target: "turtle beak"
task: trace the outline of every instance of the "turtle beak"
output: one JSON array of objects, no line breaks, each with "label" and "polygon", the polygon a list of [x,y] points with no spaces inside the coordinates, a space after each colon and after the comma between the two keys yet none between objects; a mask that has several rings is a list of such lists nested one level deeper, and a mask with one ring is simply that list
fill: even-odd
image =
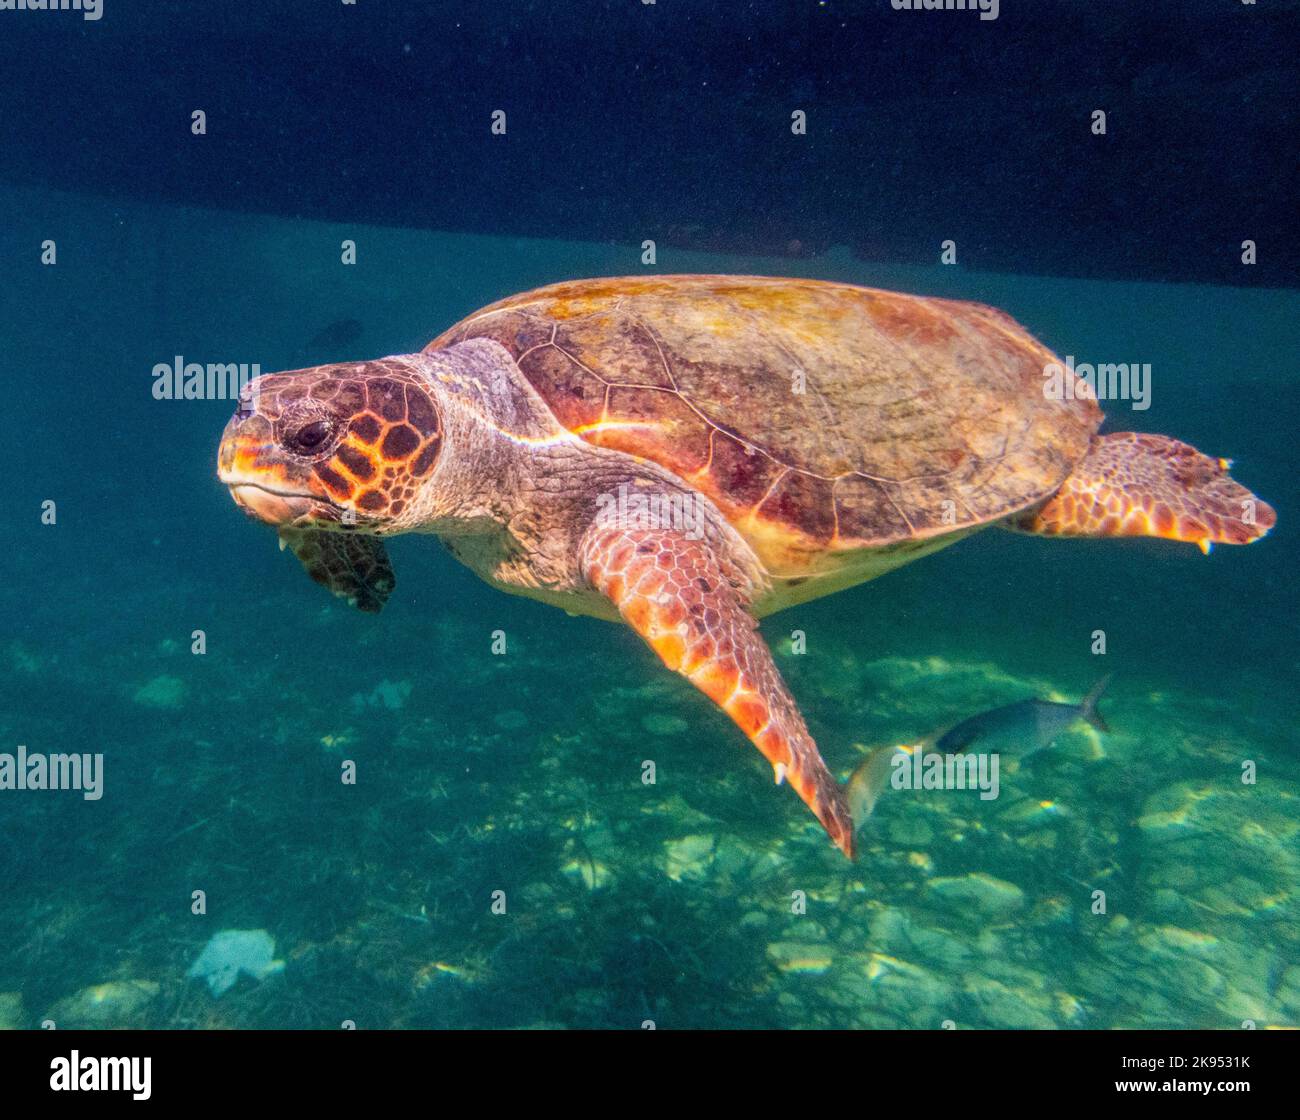
[{"label": "turtle beak", "polygon": [[320,484],[297,464],[288,461],[272,438],[271,424],[261,415],[236,412],[227,425],[219,447],[217,473],[219,480],[228,487],[234,502],[252,518],[271,525],[284,526],[304,520],[337,520],[337,511],[320,491]]}]

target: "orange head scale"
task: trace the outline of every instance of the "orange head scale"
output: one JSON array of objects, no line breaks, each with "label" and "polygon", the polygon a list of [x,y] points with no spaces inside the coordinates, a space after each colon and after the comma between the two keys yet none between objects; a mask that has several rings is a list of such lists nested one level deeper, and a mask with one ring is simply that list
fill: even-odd
[{"label": "orange head scale", "polygon": [[412,501],[436,466],[443,443],[443,419],[430,384],[418,370],[418,356],[323,367],[261,376],[247,385],[223,435],[218,455],[218,475],[242,509],[257,519],[284,528],[355,528],[376,533],[397,530],[416,515]]}]

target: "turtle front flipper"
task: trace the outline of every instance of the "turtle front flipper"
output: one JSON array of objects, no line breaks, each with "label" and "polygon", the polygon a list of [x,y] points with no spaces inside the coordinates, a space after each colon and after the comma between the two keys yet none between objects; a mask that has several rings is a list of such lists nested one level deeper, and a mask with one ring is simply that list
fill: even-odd
[{"label": "turtle front flipper", "polygon": [[279,533],[281,545],[292,550],[311,578],[362,611],[376,613],[381,610],[395,586],[395,576],[384,545],[377,536],[319,530],[280,528]]},{"label": "turtle front flipper", "polygon": [[1198,544],[1206,553],[1214,543],[1247,544],[1265,535],[1277,521],[1274,509],[1229,476],[1230,461],[1208,457],[1186,443],[1164,436],[1139,433],[1116,433],[1094,437],[1090,449],[1055,495],[1040,507],[1009,518],[1007,526],[1018,531],[1051,536],[1111,537],[1120,536],[1151,536]]},{"label": "turtle front flipper", "polygon": [[778,783],[787,778],[836,844],[851,859],[854,852],[854,830],[844,793],[828,770],[739,592],[730,584],[710,544],[670,529],[622,529],[596,526],[583,537],[580,553],[581,570],[589,583],[612,601],[625,621],[642,636],[668,667],[683,675],[724,710],[774,766]]}]

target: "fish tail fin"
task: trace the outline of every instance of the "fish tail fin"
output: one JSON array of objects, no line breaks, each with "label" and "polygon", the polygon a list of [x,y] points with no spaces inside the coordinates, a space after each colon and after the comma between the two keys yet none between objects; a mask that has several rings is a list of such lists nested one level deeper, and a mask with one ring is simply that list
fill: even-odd
[{"label": "fish tail fin", "polygon": [[1099,700],[1112,679],[1113,674],[1106,674],[1095,685],[1080,705],[1080,715],[1086,722],[1099,731],[1109,733],[1110,729],[1097,707]]}]

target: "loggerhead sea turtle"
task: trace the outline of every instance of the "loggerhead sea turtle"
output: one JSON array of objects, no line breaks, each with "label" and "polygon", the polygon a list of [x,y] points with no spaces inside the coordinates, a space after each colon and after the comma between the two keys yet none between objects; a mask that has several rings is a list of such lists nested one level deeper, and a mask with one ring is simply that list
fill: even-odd
[{"label": "loggerhead sea turtle", "polygon": [[219,478],[249,515],[274,525],[312,578],[363,610],[379,611],[395,585],[381,534],[431,532],[484,580],[505,591],[631,625],[663,660],[723,708],[811,809],[835,843],[852,857],[853,827],[842,790],[829,773],[756,625],[758,617],[871,579],[989,525],[1049,536],[1154,536],[1201,544],[1251,542],[1275,524],[1275,512],[1228,476],[1228,464],[1163,435],[1097,432],[1103,417],[1090,388],[1067,369],[1058,394],[1044,391],[1057,358],[1007,315],[983,305],[807,280],[737,276],[687,275],[569,281],[508,298],[470,315],[417,353],[262,376],[249,384],[219,446]]}]

